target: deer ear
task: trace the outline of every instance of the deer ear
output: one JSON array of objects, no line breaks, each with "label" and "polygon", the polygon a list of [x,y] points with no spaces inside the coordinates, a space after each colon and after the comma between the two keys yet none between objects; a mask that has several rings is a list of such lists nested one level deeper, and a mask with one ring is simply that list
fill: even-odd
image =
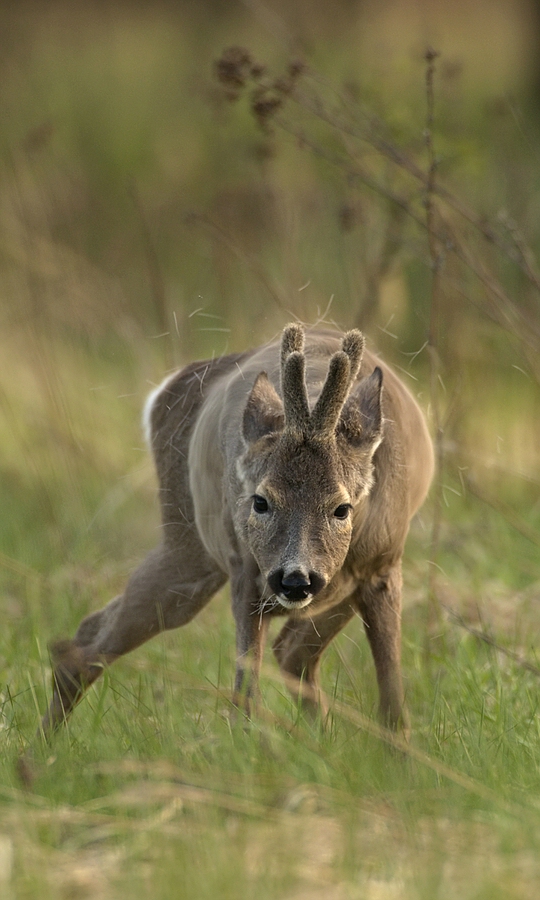
[{"label": "deer ear", "polygon": [[282,430],[284,426],[284,411],[282,402],[273,385],[265,372],[261,372],[257,377],[249,395],[243,414],[243,435],[246,442],[251,443],[270,433]]},{"label": "deer ear", "polygon": [[353,447],[364,448],[373,445],[373,452],[382,439],[382,388],[383,374],[380,368],[376,367],[371,375],[360,382],[345,404],[338,423],[337,434],[344,436]]}]

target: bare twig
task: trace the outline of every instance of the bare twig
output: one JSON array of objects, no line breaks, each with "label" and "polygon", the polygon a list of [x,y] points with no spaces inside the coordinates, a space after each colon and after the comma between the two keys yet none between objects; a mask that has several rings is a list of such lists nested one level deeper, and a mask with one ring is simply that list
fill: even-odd
[{"label": "bare twig", "polygon": [[[383,124],[374,117],[366,115],[366,125],[358,126],[348,118],[340,117],[337,112],[328,110],[322,101],[320,94],[311,97],[305,92],[296,87],[291,92],[291,98],[337,132],[348,135],[371,146],[377,153],[414,178],[426,190],[431,173],[425,171],[407,154],[383,135]],[[457,196],[445,186],[439,182],[431,184],[432,193],[444,202],[482,235],[486,242],[496,247],[518,266],[536,289],[540,291],[540,276],[532,253],[523,240],[516,240],[516,236],[512,232],[510,241],[506,240],[496,227],[483,216],[479,215]],[[330,86],[318,74],[306,69],[306,73],[327,88]],[[344,106],[344,98],[338,94],[338,98]]]},{"label": "bare twig", "polygon": [[[488,269],[485,262],[471,246],[471,233],[460,235],[440,209],[443,203],[449,213],[456,213],[464,225],[473,229],[522,271],[536,291],[540,291],[540,274],[533,255],[516,226],[509,220],[500,217],[497,223],[490,223],[483,214],[477,213],[436,178],[437,165],[433,153],[427,171],[411,156],[389,138],[385,124],[369,111],[365,111],[357,101],[353,102],[318,73],[299,62],[292,63],[285,77],[273,77],[265,67],[254,63],[248,52],[243,55],[250,60],[250,74],[242,69],[243,87],[250,79],[253,86],[252,110],[261,105],[264,109],[264,122],[258,122],[266,129],[274,125],[294,135],[299,143],[340,169],[347,177],[357,179],[398,206],[420,227],[429,231],[431,243],[438,243],[440,253],[452,254],[473,272],[486,290],[495,319],[504,330],[518,338],[539,382],[540,372],[533,360],[540,347],[540,330],[535,316],[527,314],[507,293],[500,282]],[[414,181],[404,195],[390,189],[366,164],[365,157],[360,161],[362,144],[375,152],[375,162],[387,161]],[[307,114],[310,124],[323,123],[343,144],[343,155],[337,148],[310,136],[298,114],[286,115],[288,100]],[[433,82],[436,54],[428,49],[426,76],[428,116],[425,138],[428,154],[432,151]],[[419,197],[427,198],[426,215],[414,208]],[[434,210],[434,199],[438,200],[436,222],[429,212]],[[333,106],[327,99],[327,93],[334,98]]]},{"label": "bare twig", "polygon": [[537,529],[530,526],[524,521],[512,510],[510,506],[499,499],[491,496],[479,486],[475,479],[469,475],[464,477],[465,483],[469,492],[482,502],[488,505],[497,512],[519,533],[534,545],[540,548],[540,535]]},{"label": "bare twig", "polygon": [[435,224],[437,212],[434,201],[437,164],[433,141],[435,61],[439,55],[432,48],[428,48],[425,55],[426,66],[426,89],[427,105],[426,126],[424,135],[428,158],[428,173],[426,184],[425,204],[429,254],[431,265],[431,283],[430,312],[428,336],[428,350],[430,365],[430,403],[434,429],[434,439],[436,470],[436,476],[433,494],[433,515],[430,546],[430,564],[428,570],[428,637],[440,623],[440,611],[437,593],[437,559],[439,554],[442,502],[442,489],[444,460],[442,419],[439,396],[441,371],[439,351],[439,326],[443,256],[443,249],[435,231]]},{"label": "bare twig", "polygon": [[373,265],[367,267],[368,271],[366,277],[367,284],[364,303],[358,314],[356,324],[359,328],[364,329],[370,326],[377,311],[381,281],[390,271],[395,258],[401,246],[401,237],[406,213],[402,206],[393,205],[388,218],[381,247]]},{"label": "bare twig", "polygon": [[[540,382],[540,368],[537,355],[540,348],[540,328],[537,321],[526,316],[477,254],[472,251],[466,236],[462,236],[438,206],[436,221],[432,218],[430,225],[432,238],[445,254],[453,256],[475,276],[486,291],[487,305],[486,313],[503,329],[519,340],[536,380]],[[397,206],[424,232],[428,229],[427,217],[414,208],[414,195],[406,195],[391,189],[357,161],[342,157],[335,149],[329,149],[308,135],[304,128],[283,115],[274,117],[275,124],[296,139],[302,147],[306,147],[317,156],[342,171],[351,180],[356,179],[378,194]],[[431,197],[435,195],[436,181]]]},{"label": "bare twig", "polygon": [[462,616],[446,604],[440,603],[441,606],[455,623],[479,640],[485,643],[514,661],[518,666],[535,675],[540,677],[540,667],[531,663],[522,656],[509,648],[505,647],[497,642],[488,632],[476,628],[468,624]]}]

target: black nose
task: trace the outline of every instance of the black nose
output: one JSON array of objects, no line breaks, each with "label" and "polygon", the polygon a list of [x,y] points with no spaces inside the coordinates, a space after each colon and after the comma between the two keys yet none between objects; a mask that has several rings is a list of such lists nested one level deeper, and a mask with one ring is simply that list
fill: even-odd
[{"label": "black nose", "polygon": [[272,591],[292,601],[300,601],[317,593],[324,585],[324,580],[315,573],[306,573],[300,570],[296,570],[285,575],[283,569],[279,569],[268,578],[268,582]]},{"label": "black nose", "polygon": [[287,599],[296,600],[301,600],[306,598],[310,592],[311,583],[309,577],[300,571],[294,571],[281,579],[281,591]]}]

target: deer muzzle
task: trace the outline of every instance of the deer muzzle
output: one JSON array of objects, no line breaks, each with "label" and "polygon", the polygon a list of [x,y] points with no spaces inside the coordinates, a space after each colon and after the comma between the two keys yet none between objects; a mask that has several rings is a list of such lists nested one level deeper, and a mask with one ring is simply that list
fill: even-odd
[{"label": "deer muzzle", "polygon": [[299,609],[308,605],[312,599],[326,584],[326,579],[314,572],[309,572],[300,568],[286,572],[282,567],[271,574],[268,578],[268,583],[273,593],[284,607],[290,609]]}]

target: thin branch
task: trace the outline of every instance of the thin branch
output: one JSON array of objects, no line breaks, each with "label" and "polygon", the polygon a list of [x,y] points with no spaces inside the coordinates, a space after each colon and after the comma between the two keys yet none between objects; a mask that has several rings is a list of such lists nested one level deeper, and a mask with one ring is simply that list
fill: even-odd
[{"label": "thin branch", "polygon": [[490,496],[484,491],[470,475],[465,475],[464,479],[467,490],[482,502],[489,506],[501,515],[511,526],[516,531],[535,546],[540,548],[540,534],[537,529],[530,526],[515,513],[510,506],[500,500]]},{"label": "thin branch", "polygon": [[428,173],[426,181],[425,207],[429,254],[431,263],[431,281],[430,312],[428,336],[428,350],[430,365],[430,404],[435,433],[434,440],[436,475],[433,496],[433,515],[430,544],[430,564],[428,570],[428,636],[440,622],[440,611],[437,590],[437,560],[439,555],[442,507],[443,498],[442,493],[444,459],[442,419],[439,396],[441,371],[439,351],[439,327],[443,258],[443,250],[436,234],[435,225],[437,212],[434,201],[437,166],[433,140],[434,106],[434,86],[435,64],[438,54],[429,47],[425,53],[426,66],[426,95],[427,103],[426,126],[424,135],[428,158]]},{"label": "thin branch", "polygon": [[[473,273],[487,291],[493,315],[499,326],[517,336],[524,348],[536,378],[540,381],[540,372],[533,363],[540,346],[540,327],[537,322],[525,316],[495,277],[489,271],[485,263],[470,248],[466,237],[461,237],[438,207],[437,214],[437,223],[431,222],[431,236],[447,254],[454,256]],[[428,229],[426,218],[417,213],[412,204],[414,197],[408,197],[388,188],[356,161],[352,162],[344,158],[334,151],[329,150],[307,135],[304,129],[280,115],[274,118],[275,124],[287,133],[296,138],[301,146],[309,148],[315,155],[342,171],[350,179],[356,178],[376,193],[385,198],[403,210],[420,229],[424,231]],[[433,189],[432,196],[437,192]],[[436,181],[433,187],[437,187]]]},{"label": "thin branch", "polygon": [[[409,174],[427,190],[430,176],[410,157],[388,139],[377,134],[376,128],[382,129],[382,125],[374,117],[370,117],[369,128],[358,128],[324,107],[319,94],[312,98],[296,87],[290,95],[301,107],[306,109],[339,133],[346,134],[369,145],[381,155]],[[442,200],[478,231],[487,242],[497,247],[515,264],[519,267],[536,289],[540,291],[540,276],[531,250],[513,234],[511,243],[505,239],[494,226],[468,206],[465,202],[438,181],[431,188],[433,194]],[[345,103],[344,98],[338,95],[341,101]],[[313,78],[315,73],[310,72]]]},{"label": "thin branch", "polygon": [[498,643],[488,632],[476,628],[468,624],[462,616],[450,607],[441,602],[440,604],[454,622],[470,634],[479,640],[487,644],[514,661],[519,667],[537,676],[540,676],[540,667],[531,663],[522,656],[514,651]]}]

